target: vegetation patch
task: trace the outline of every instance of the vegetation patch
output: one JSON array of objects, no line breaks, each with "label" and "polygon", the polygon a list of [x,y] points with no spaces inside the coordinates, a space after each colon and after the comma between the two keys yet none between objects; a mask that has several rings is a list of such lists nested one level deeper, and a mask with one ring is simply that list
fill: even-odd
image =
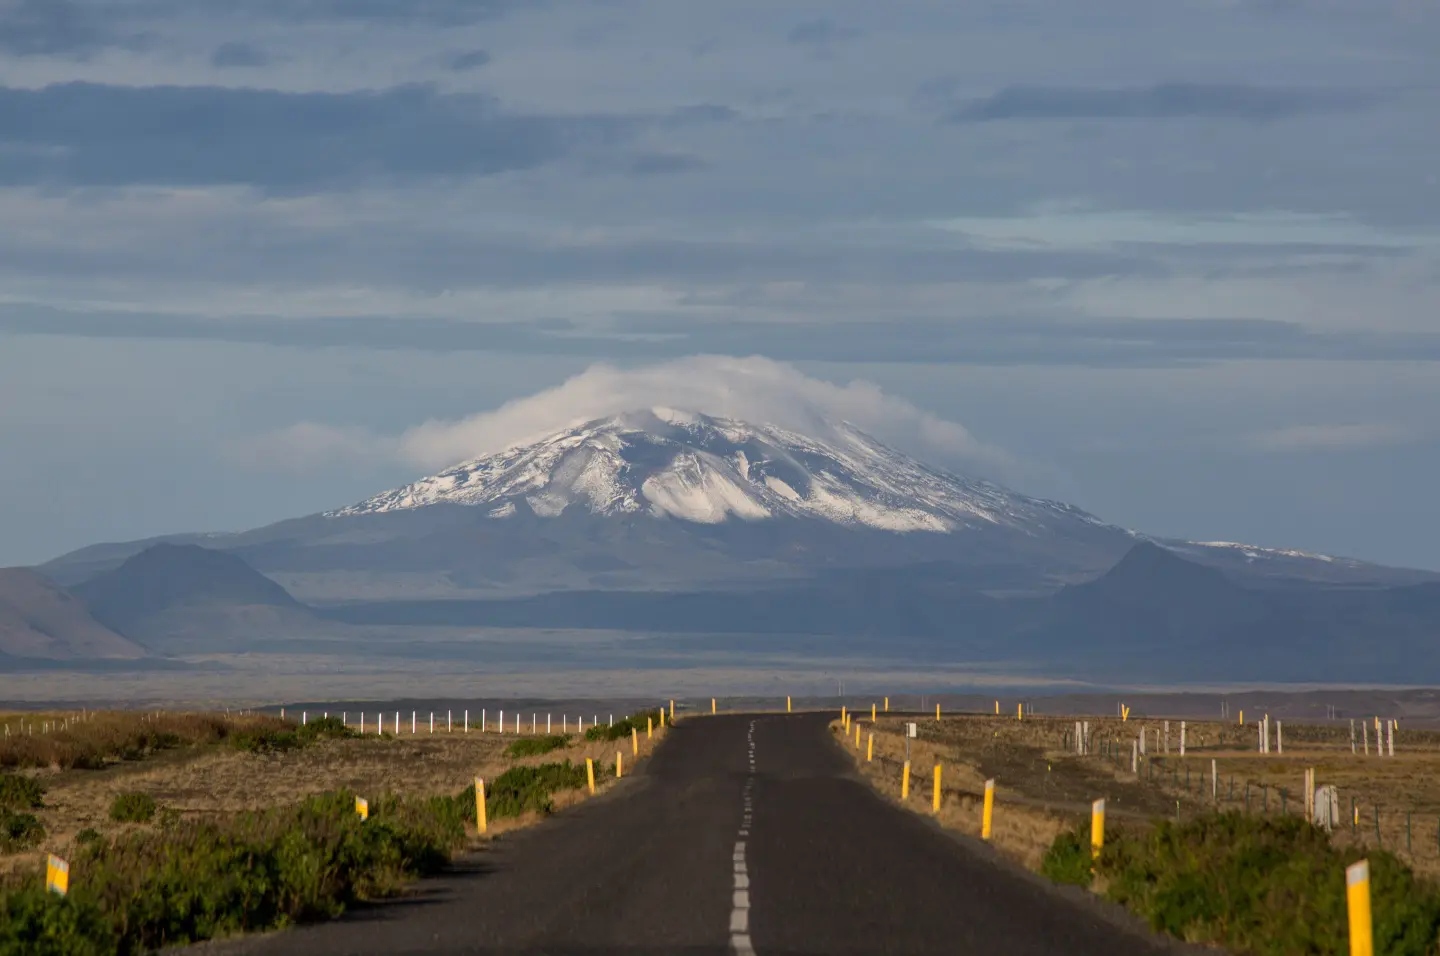
[{"label": "vegetation patch", "polygon": [[43,807],[44,787],[38,780],[12,773],[0,774],[0,809],[17,810],[37,809]]},{"label": "vegetation patch", "polygon": [[504,752],[506,756],[513,758],[520,758],[541,755],[566,747],[568,743],[568,737],[561,735],[550,735],[548,736],[523,738],[516,741],[507,746]]},{"label": "vegetation patch", "polygon": [[148,823],[154,818],[158,805],[152,796],[142,793],[130,792],[117,795],[112,802],[108,812],[111,821],[129,823]]},{"label": "vegetation patch", "polygon": [[32,848],[44,840],[46,832],[42,824],[33,814],[0,808],[0,852],[9,853]]},{"label": "vegetation patch", "polygon": [[587,741],[611,741],[631,737],[633,732],[644,733],[652,727],[659,727],[662,713],[657,709],[636,714],[612,725],[602,726],[594,726],[584,732]]},{"label": "vegetation patch", "polygon": [[43,733],[16,733],[0,739],[0,767],[17,768],[99,769],[113,762],[143,759],[157,752],[176,748],[216,743],[234,734],[260,728],[289,726],[274,717],[192,713],[162,714],[133,712],[98,712],[68,723],[61,729]]},{"label": "vegetation patch", "polygon": [[37,875],[0,891],[0,956],[137,953],[219,936],[335,916],[354,900],[387,896],[408,880],[440,868],[464,840],[459,798],[438,798],[415,803],[386,797],[371,801],[370,820],[362,822],[354,811],[354,793],[341,791],[316,796],[292,807],[241,815],[224,823],[184,821],[172,830],[144,830],[111,841],[93,840],[78,847],[71,861],[71,891],[63,898],[45,892]]},{"label": "vegetation patch", "polygon": [[271,753],[302,748],[323,739],[342,739],[356,737],[358,733],[346,725],[339,717],[323,717],[300,725],[284,724],[261,725],[237,731],[229,735],[228,740],[233,747],[239,750],[255,753]]},{"label": "vegetation patch", "polygon": [[[1182,823],[1158,820],[1147,829],[1121,832],[1109,839],[1093,869],[1106,896],[1143,916],[1154,929],[1189,941],[1221,945],[1237,952],[1266,956],[1301,953],[1341,956],[1348,952],[1345,867],[1362,858],[1369,858],[1376,952],[1394,956],[1435,954],[1440,936],[1440,891],[1417,877],[1390,852],[1335,848],[1325,832],[1295,817],[1257,817],[1229,812],[1207,815]],[[1048,876],[1066,882],[1087,884],[1091,865],[1088,828],[1076,828],[1057,837],[1041,868]]]},{"label": "vegetation patch", "polygon": [[[588,783],[586,767],[567,760],[562,763],[549,763],[531,767],[513,767],[486,784],[486,812],[489,819],[519,816],[528,812],[547,814],[553,812],[552,795],[559,791],[584,787]],[[475,791],[473,783],[454,800],[463,819],[469,819],[475,812]],[[595,770],[598,783],[603,771],[597,764]]]}]

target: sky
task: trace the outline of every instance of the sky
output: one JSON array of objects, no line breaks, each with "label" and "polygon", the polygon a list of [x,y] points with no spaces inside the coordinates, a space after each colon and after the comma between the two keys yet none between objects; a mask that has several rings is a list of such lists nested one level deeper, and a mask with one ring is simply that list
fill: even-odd
[{"label": "sky", "polygon": [[932,462],[1075,503],[1109,521],[1156,535],[1252,542],[1440,570],[1440,9],[1430,0],[1008,0],[1002,2],[727,0],[0,0],[0,564],[38,563],[81,545],[182,531],[244,529],[353,502],[514,437],[611,406],[690,399],[764,416],[847,416]]}]

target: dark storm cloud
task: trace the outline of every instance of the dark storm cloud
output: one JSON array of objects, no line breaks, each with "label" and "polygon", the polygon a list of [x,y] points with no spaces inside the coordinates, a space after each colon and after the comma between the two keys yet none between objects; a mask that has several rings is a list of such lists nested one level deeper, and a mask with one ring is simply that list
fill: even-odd
[{"label": "dark storm cloud", "polygon": [[253,44],[241,41],[229,41],[218,46],[211,55],[211,64],[217,68],[250,67],[264,66],[269,63],[271,58],[264,50]]},{"label": "dark storm cloud", "polygon": [[476,49],[452,54],[446,61],[447,68],[455,72],[465,72],[477,69],[489,63],[491,59],[490,55],[484,50]]},{"label": "dark storm cloud", "polygon": [[989,96],[958,105],[947,116],[956,123],[1024,119],[1161,119],[1194,117],[1227,118],[1257,121],[1281,119],[1302,114],[1358,109],[1370,102],[1369,98],[1357,93],[1333,90],[1276,88],[1231,84],[1166,83],[1143,87],[1115,88],[1071,88],[1036,86],[1009,86]]},{"label": "dark storm cloud", "polygon": [[167,185],[246,184],[279,191],[348,186],[374,178],[408,179],[481,175],[536,167],[558,159],[588,143],[611,142],[629,128],[628,121],[598,117],[567,119],[508,114],[483,97],[444,95],[424,84],[346,93],[302,93],[214,87],[128,87],[73,83],[34,89],[0,88],[0,142],[12,148],[0,152],[0,184]]},{"label": "dark storm cloud", "polygon": [[0,52],[16,56],[59,56],[82,57],[87,56],[106,46],[140,44],[141,35],[121,32],[93,5],[65,0],[0,0]]},{"label": "dark storm cloud", "polygon": [[692,354],[760,354],[786,361],[953,363],[999,366],[1041,365],[1123,368],[1194,366],[1231,360],[1440,361],[1440,333],[1320,332],[1282,321],[1235,319],[982,318],[959,321],[901,317],[856,321],[803,320],[783,323],[668,316],[618,316],[607,329],[583,327],[566,320],[477,323],[437,318],[339,317],[299,320],[254,316],[223,318],[100,313],[13,306],[0,308],[0,334],[53,335],[103,339],[216,341],[302,348],[346,347],[387,351],[452,352],[467,351],[635,360],[672,358]]}]

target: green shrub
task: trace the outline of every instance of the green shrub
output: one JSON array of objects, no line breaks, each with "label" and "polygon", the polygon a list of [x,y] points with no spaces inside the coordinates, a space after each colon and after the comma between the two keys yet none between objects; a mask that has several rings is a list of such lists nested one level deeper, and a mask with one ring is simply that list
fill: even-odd
[{"label": "green shrub", "polygon": [[406,880],[437,870],[463,842],[463,820],[450,797],[411,803],[390,796],[372,800],[370,820],[362,822],[354,812],[354,793],[337,792],[318,795],[291,807],[241,815],[225,822],[180,821],[174,830],[140,830],[112,841],[87,841],[73,853],[71,894],[64,899],[43,892],[36,881],[0,892],[0,956],[24,953],[135,953],[225,935],[336,915],[354,900],[392,895]]},{"label": "green shrub", "polygon": [[42,808],[45,788],[38,780],[12,773],[0,774],[0,809],[25,810]]},{"label": "green shrub", "polygon": [[7,853],[32,848],[44,840],[46,832],[39,820],[32,814],[0,808],[0,852]]},{"label": "green shrub", "polygon": [[1042,859],[1041,870],[1046,877],[1058,883],[1089,886],[1092,881],[1092,852],[1088,838],[1083,839],[1078,831],[1072,830],[1059,833]]},{"label": "green shrub", "polygon": [[299,725],[261,725],[233,732],[228,737],[231,746],[238,750],[254,753],[273,753],[301,748],[322,739],[339,739],[355,737],[359,734],[345,725],[340,718],[322,717]]},{"label": "green shrub", "polygon": [[87,827],[79,831],[72,840],[76,846],[84,846],[93,843],[99,842],[104,839],[99,832],[92,828]]},{"label": "green shrub", "polygon": [[[1394,956],[1436,954],[1440,931],[1440,894],[1387,852],[1335,848],[1325,833],[1297,817],[1255,817],[1233,812],[1207,815],[1187,822],[1157,821],[1145,831],[1117,833],[1107,844],[1095,868],[1104,881],[1106,896],[1143,916],[1153,928],[1190,941],[1215,944],[1256,956],[1278,956],[1295,953],[1342,956],[1347,953],[1345,867],[1358,859],[1369,858],[1376,952]],[[1072,873],[1074,844],[1084,845],[1084,834],[1077,830],[1057,840],[1047,858],[1047,872]]]},{"label": "green shrub", "polygon": [[[581,788],[587,785],[586,766],[566,760],[562,763],[549,763],[538,766],[513,767],[486,784],[486,812],[489,819],[522,815],[527,812],[547,814],[553,811],[552,794],[560,790]],[[475,812],[475,790],[473,784],[451,800],[457,820],[463,821],[473,820]],[[602,773],[601,767],[596,765],[597,782]]]},{"label": "green shrub", "polygon": [[111,803],[109,814],[111,820],[118,822],[147,823],[154,818],[157,808],[156,800],[148,794],[131,792],[117,795]]},{"label": "green shrub", "polygon": [[585,731],[585,738],[590,741],[610,741],[631,738],[632,731],[644,734],[651,725],[658,728],[662,714],[658,709],[631,715],[625,719],[612,725],[596,725]]},{"label": "green shrub", "polygon": [[539,737],[523,738],[512,743],[505,749],[505,755],[514,758],[520,758],[545,754],[565,747],[568,743],[568,736],[552,735]]}]

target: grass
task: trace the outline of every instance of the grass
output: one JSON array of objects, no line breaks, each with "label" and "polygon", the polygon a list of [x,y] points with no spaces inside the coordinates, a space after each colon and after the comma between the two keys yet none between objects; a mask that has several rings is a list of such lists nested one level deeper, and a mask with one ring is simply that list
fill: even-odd
[{"label": "grass", "polygon": [[168,831],[136,832],[112,841],[92,841],[72,859],[72,869],[86,874],[63,900],[45,892],[34,878],[0,896],[0,954],[131,953],[336,915],[357,900],[391,895],[407,880],[439,869],[464,842],[463,822],[452,801],[407,802],[394,797],[373,803],[370,819],[362,823],[353,810],[355,795],[347,790],[314,796],[294,806],[239,816],[223,822],[196,822]]},{"label": "grass", "polygon": [[546,735],[548,736],[522,738],[515,741],[506,747],[504,752],[506,756],[513,758],[519,758],[542,755],[567,746],[569,742],[569,737],[562,735]]},{"label": "grass", "polygon": [[585,731],[585,740],[593,742],[617,741],[645,735],[659,728],[661,724],[661,713],[658,709],[632,715],[612,725],[594,726]]},{"label": "grass", "polygon": [[32,778],[11,773],[0,774],[0,809],[15,810],[26,810],[42,808],[45,789],[41,782]]},{"label": "grass", "polygon": [[[285,729],[291,725],[272,717],[193,713],[88,712],[84,717],[76,715],[45,721],[38,716],[5,723],[14,729],[10,736],[0,737],[0,767],[22,769],[99,769],[116,762],[140,760],[166,750],[216,743],[234,734]],[[60,727],[46,732],[33,732],[33,728],[49,723]],[[22,733],[22,725],[31,730]]]},{"label": "grass", "polygon": [[[1231,811],[1207,814],[1181,823],[1164,820],[1122,832],[1109,840],[1094,867],[1095,881],[1103,895],[1141,915],[1154,930],[1188,941],[1223,946],[1235,952],[1263,956],[1304,953],[1340,956],[1348,952],[1345,867],[1362,858],[1369,858],[1375,951],[1390,956],[1426,956],[1440,949],[1440,890],[1421,880],[1393,854],[1336,847],[1325,832],[1297,818],[1259,818]],[[1046,857],[1041,871],[1062,882],[1089,885],[1092,861],[1087,827],[1060,834]]]},{"label": "grass", "polygon": [[110,805],[109,816],[112,821],[124,823],[148,823],[155,817],[157,804],[153,797],[144,793],[129,792],[117,795]]},{"label": "grass", "polygon": [[[945,767],[941,825],[971,835],[978,834],[983,780],[996,778],[998,795],[992,843],[1002,852],[1058,881],[1092,886],[1088,807],[1099,796],[1107,801],[1107,843],[1092,888],[1143,916],[1154,928],[1186,940],[1222,945],[1240,954],[1345,953],[1344,867],[1358,858],[1370,859],[1376,923],[1376,953],[1440,953],[1440,894],[1429,877],[1440,865],[1440,779],[1440,734],[1409,729],[1398,739],[1395,759],[1350,754],[1348,721],[1341,725],[1285,726],[1285,754],[1255,755],[1252,726],[1187,721],[1187,755],[1178,756],[1179,721],[1170,721],[1170,753],[1155,754],[1154,732],[1163,721],[1089,718],[1093,740],[1117,759],[1075,756],[1068,743],[1074,719],[956,717],[918,722],[919,737],[909,742],[913,771],[910,808],[930,813],[932,766]],[[861,749],[856,750],[853,734],[839,740],[875,787],[897,801],[905,743],[900,719],[861,720]],[[1362,809],[1362,824],[1353,834],[1347,821],[1332,835],[1302,820],[1304,770],[1312,766],[1320,785],[1332,784]],[[1432,812],[1424,838],[1405,851],[1403,802]],[[1150,751],[1139,775],[1130,772],[1130,744],[1142,725],[1151,729]],[[1377,840],[1366,802],[1382,795],[1390,802]],[[1209,789],[1212,759],[1221,783],[1217,800]],[[869,733],[875,733],[874,761],[866,761],[864,746]],[[1244,781],[1251,782],[1251,814],[1243,813]],[[1263,812],[1261,786],[1269,790],[1270,813]],[[1235,800],[1229,799],[1231,775],[1238,781]]]}]

